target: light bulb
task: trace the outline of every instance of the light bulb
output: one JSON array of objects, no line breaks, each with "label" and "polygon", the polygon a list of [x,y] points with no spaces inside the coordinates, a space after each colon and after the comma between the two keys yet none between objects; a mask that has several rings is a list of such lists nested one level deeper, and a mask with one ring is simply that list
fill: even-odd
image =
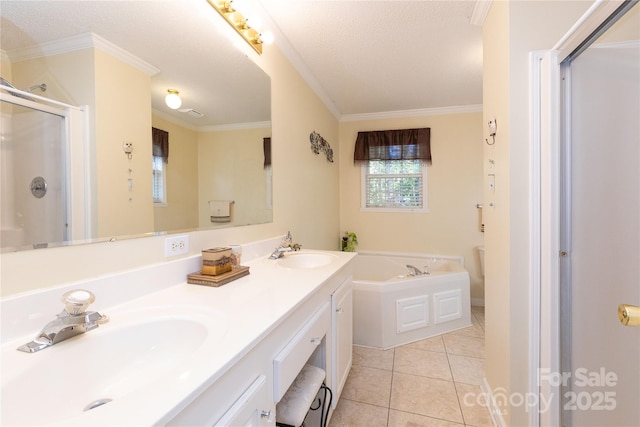
[{"label": "light bulb", "polygon": [[165,101],[168,107],[172,109],[179,109],[182,104],[182,102],[178,91],[173,89],[169,89],[167,94],[165,98]]},{"label": "light bulb", "polygon": [[254,16],[249,16],[247,19],[247,25],[254,29],[259,33],[262,27],[262,21],[261,17],[257,15],[252,15]]},{"label": "light bulb", "polygon": [[270,44],[274,42],[274,37],[273,33],[266,31],[268,32],[265,32],[260,35],[260,39],[263,43],[268,44]]},{"label": "light bulb", "polygon": [[231,5],[232,9],[236,11],[245,16],[247,16],[249,11],[249,3],[243,0],[232,0]]}]

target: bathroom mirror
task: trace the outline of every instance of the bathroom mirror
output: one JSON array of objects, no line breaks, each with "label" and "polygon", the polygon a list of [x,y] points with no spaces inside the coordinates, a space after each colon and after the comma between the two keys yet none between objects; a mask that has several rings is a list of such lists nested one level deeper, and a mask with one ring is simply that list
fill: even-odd
[{"label": "bathroom mirror", "polygon": [[[94,133],[92,144],[109,144],[109,159],[103,154],[107,149],[93,147],[92,182],[87,183],[88,197],[98,215],[92,218],[91,231],[80,240],[53,237],[23,245],[13,245],[11,233],[27,225],[21,219],[2,225],[2,251],[17,250],[136,237],[204,228],[238,226],[272,221],[270,167],[264,167],[264,138],[271,138],[270,97],[270,79],[241,48],[234,46],[237,36],[229,37],[226,25],[205,0],[127,1],[2,1],[1,16],[2,78],[19,89],[28,89],[31,93],[73,105],[95,105],[88,118]],[[151,127],[169,131],[169,156],[163,172],[167,199],[162,203],[153,203],[153,179],[151,151]],[[58,78],[44,58],[58,58],[92,51],[91,72],[73,65],[63,65],[65,78]],[[105,68],[104,54],[140,71],[141,81],[129,81],[126,73],[120,74],[120,68]],[[210,201],[228,201],[231,210],[229,221],[210,221]],[[34,163],[31,153],[19,160],[10,149],[11,145],[2,143],[2,162],[15,161],[15,169],[27,169],[26,164]],[[174,110],[168,108],[164,100],[168,89],[176,89],[182,99],[181,108]],[[90,80],[92,100],[76,96],[77,90],[68,86]],[[20,113],[23,107],[7,107],[2,103],[3,125]],[[118,132],[127,121],[143,127],[143,134]],[[11,203],[3,190],[2,208],[4,220]],[[119,96],[107,109],[101,98]],[[109,183],[116,183],[111,190],[93,193]],[[55,216],[46,213],[34,221],[40,223]],[[131,142],[134,150],[128,154],[123,146]],[[72,197],[64,192],[63,184],[62,200]],[[108,193],[118,193],[113,202]],[[98,138],[105,133],[109,135],[100,142]],[[111,117],[119,110],[120,118]],[[47,87],[44,92],[40,86],[43,82]],[[34,170],[33,176],[44,174]]]}]

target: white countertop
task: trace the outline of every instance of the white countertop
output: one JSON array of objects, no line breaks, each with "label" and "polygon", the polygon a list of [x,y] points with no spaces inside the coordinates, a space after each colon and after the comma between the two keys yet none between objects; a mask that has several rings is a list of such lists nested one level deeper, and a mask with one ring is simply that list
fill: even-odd
[{"label": "white countertop", "polygon": [[[311,295],[320,286],[348,263],[356,255],[352,253],[303,250],[303,253],[319,252],[331,254],[335,259],[329,265],[307,269],[289,269],[281,267],[278,262],[264,257],[243,264],[251,267],[249,275],[217,288],[181,283],[141,295],[127,302],[110,306],[100,305],[100,299],[109,300],[109,290],[102,283],[95,304],[88,309],[109,315],[110,321],[96,329],[33,354],[20,352],[14,349],[34,338],[39,330],[33,330],[2,344],[2,424],[21,424],[6,410],[17,404],[6,390],[16,390],[16,381],[23,381],[34,364],[43,363],[64,351],[68,354],[68,364],[91,364],[90,347],[93,339],[136,321],[136,316],[172,316],[175,312],[190,313],[213,322],[222,335],[205,343],[196,351],[172,364],[167,370],[140,373],[137,387],[118,397],[106,405],[70,418],[60,419],[53,425],[155,425],[167,422],[214,382]],[[39,402],[25,401],[21,403],[26,416],[41,410]],[[38,319],[46,319],[40,328],[62,309],[62,305],[52,305],[48,314],[37,313]],[[2,311],[3,335],[8,323],[16,324],[4,317],[19,308],[19,301],[13,300],[9,312]],[[64,396],[66,388],[73,388],[73,377],[56,387]],[[137,280],[146,280],[144,275],[137,271]],[[30,383],[22,386],[38,388],[38,384]],[[55,419],[45,412],[43,420]],[[113,292],[123,292],[120,283]],[[197,265],[198,261],[190,260],[188,266]],[[31,423],[42,424],[36,416]],[[88,396],[89,401],[103,396]],[[50,400],[61,398],[54,395]],[[57,370],[54,364],[50,370]],[[45,382],[49,379],[39,378]]]}]

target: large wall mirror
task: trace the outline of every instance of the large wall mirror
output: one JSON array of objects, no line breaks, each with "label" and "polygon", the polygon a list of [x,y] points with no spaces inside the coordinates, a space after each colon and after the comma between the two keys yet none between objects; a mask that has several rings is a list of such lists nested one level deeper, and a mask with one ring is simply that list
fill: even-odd
[{"label": "large wall mirror", "polygon": [[[3,252],[198,229],[272,222],[270,147],[271,142],[270,79],[227,35],[228,27],[205,0],[131,1],[3,1],[1,9],[1,115],[2,233],[0,242]],[[175,110],[168,107],[164,100],[169,89],[178,91],[183,104]],[[153,127],[168,137],[168,155],[153,142]],[[52,99],[77,108],[43,102],[40,97]]]}]

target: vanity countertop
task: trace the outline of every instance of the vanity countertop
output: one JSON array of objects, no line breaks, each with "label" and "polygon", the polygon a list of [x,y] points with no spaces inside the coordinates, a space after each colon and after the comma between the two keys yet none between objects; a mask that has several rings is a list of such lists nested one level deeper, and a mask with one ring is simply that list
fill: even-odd
[{"label": "vanity countertop", "polygon": [[[320,254],[330,257],[328,264],[292,269],[282,260],[258,258],[244,264],[250,268],[250,274],[220,287],[194,285],[183,282],[141,295],[120,304],[105,306],[100,301],[117,301],[106,296],[110,291],[101,285],[95,304],[88,309],[109,315],[109,321],[96,329],[33,354],[20,352],[14,349],[35,337],[36,330],[2,344],[2,425],[23,424],[19,413],[24,413],[26,424],[79,425],[153,425],[164,424],[183,409],[198,395],[212,384],[284,320],[324,283],[347,265],[356,253],[303,250],[294,254]],[[43,404],[33,401],[39,393],[38,381],[53,391],[49,401]],[[129,350],[138,345],[144,350],[144,360],[117,360],[120,356],[126,359]],[[83,413],[83,406],[101,398],[112,398],[110,403]],[[73,402],[74,387],[83,387],[86,381],[91,392],[80,393],[83,401]],[[111,366],[122,362],[130,373],[110,372]],[[50,320],[61,309],[61,305],[52,305],[48,314]],[[91,359],[113,361],[103,369]],[[159,359],[152,351],[165,352],[172,360]],[[62,405],[55,405],[61,394],[68,395]],[[92,386],[102,382],[105,386],[99,389]],[[117,331],[128,331],[132,333],[116,335]],[[198,265],[198,261],[191,260],[189,266]],[[122,289],[121,284],[114,287],[116,292]],[[137,272],[138,280],[145,277]],[[12,300],[13,310],[18,302]],[[41,418],[33,412],[42,412]],[[156,322],[150,330],[146,327]],[[76,404],[72,410],[68,404]]]}]

